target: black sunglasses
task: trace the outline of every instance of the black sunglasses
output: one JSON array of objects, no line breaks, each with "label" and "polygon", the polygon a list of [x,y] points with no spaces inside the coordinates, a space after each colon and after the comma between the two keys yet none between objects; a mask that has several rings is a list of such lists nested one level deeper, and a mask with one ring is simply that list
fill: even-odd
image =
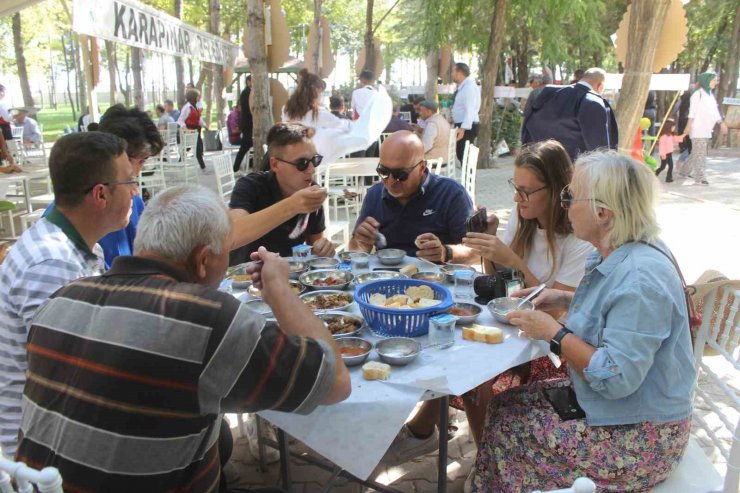
[{"label": "black sunglasses", "polygon": [[407,168],[395,169],[390,169],[381,164],[378,165],[376,169],[377,174],[385,181],[391,176],[398,181],[402,182],[407,180],[411,172],[422,163],[426,162],[425,160],[421,160],[413,166]]},{"label": "black sunglasses", "polygon": [[309,158],[301,158],[294,162],[289,161],[276,157],[275,158],[276,160],[295,166],[298,171],[303,172],[308,168],[309,164],[313,164],[315,168],[319,166],[323,159],[322,155],[317,154]]}]

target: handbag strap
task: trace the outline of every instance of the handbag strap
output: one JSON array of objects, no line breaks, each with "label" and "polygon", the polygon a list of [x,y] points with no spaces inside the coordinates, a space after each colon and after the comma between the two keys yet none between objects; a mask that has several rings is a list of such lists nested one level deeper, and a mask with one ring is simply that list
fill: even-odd
[{"label": "handbag strap", "polygon": [[671,261],[679,276],[683,289],[689,294],[693,294],[689,292],[694,288],[688,286],[685,280],[681,270],[670,249],[668,253],[653,244],[647,242],[643,240],[639,240],[637,242],[648,246],[659,252]]}]

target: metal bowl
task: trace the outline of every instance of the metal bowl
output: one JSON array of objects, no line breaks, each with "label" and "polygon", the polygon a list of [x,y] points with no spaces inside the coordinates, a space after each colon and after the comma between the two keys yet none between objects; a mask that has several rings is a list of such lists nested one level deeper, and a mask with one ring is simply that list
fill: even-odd
[{"label": "metal bowl", "polygon": [[274,315],[271,308],[267,303],[260,299],[253,299],[244,303],[247,307],[254,311],[258,312],[267,317],[273,317]]},{"label": "metal bowl", "polygon": [[[351,272],[340,270],[311,270],[300,275],[299,280],[303,285],[315,290],[345,290],[349,284],[353,280],[354,276]],[[329,277],[341,280],[341,284],[321,285],[316,284],[317,281],[328,278]]]},{"label": "metal bowl", "polygon": [[358,285],[373,281],[384,279],[404,279],[408,277],[396,271],[380,271],[375,271],[357,275],[354,279],[354,284]]},{"label": "metal bowl", "polygon": [[359,335],[366,326],[365,319],[361,316],[344,312],[331,311],[329,312],[323,312],[316,315],[326,324],[328,329],[331,331],[329,327],[329,323],[339,318],[352,321],[356,327],[354,330],[343,332],[332,332],[332,336],[335,338],[339,338],[355,336]]},{"label": "metal bowl", "polygon": [[376,255],[381,264],[386,265],[398,265],[402,263],[404,259],[406,253],[404,250],[396,249],[383,249],[376,252]]},{"label": "metal bowl", "polygon": [[[446,312],[458,318],[456,323],[461,325],[471,323],[475,321],[478,317],[482,311],[481,307],[475,304],[461,302],[457,302],[452,305],[452,307]],[[455,309],[465,310],[473,313],[470,315],[465,315],[454,313]]]},{"label": "metal bowl", "polygon": [[369,258],[370,254],[366,252],[362,251],[345,251],[338,254],[339,258],[342,262],[351,262],[352,258]]},{"label": "metal bowl", "polygon": [[421,351],[421,345],[416,339],[401,337],[395,337],[384,339],[376,343],[375,349],[382,361],[391,365],[400,366],[406,365],[413,361],[418,356]]},{"label": "metal bowl", "polygon": [[347,292],[335,290],[318,290],[305,293],[299,296],[307,304],[319,296],[323,296],[325,297],[333,295],[341,295],[341,297],[345,299],[346,303],[329,306],[325,308],[312,308],[313,311],[321,311],[319,312],[343,310],[347,309],[354,301],[352,294]]},{"label": "metal bowl", "polygon": [[[288,282],[291,288],[295,294],[299,295],[304,292],[306,288],[303,284],[298,281],[294,280],[289,280]],[[255,286],[250,283],[247,292],[251,297],[256,298],[261,298],[261,290],[257,289]]]},{"label": "metal bowl", "polygon": [[446,278],[446,274],[441,272],[427,271],[421,271],[411,275],[412,279],[417,279],[437,283],[441,283],[445,282]]},{"label": "metal bowl", "polygon": [[336,339],[336,344],[340,352],[343,347],[348,348],[359,348],[365,351],[364,353],[359,355],[354,356],[342,354],[342,359],[346,366],[354,366],[362,364],[366,361],[373,346],[370,342],[358,337],[345,337]]},{"label": "metal bowl", "polygon": [[[487,305],[487,307],[494,318],[501,323],[510,323],[506,317],[508,313],[517,309],[517,305],[523,300],[521,298],[511,297],[502,297],[491,300]],[[534,310],[534,304],[530,301],[526,301],[519,310]]]},{"label": "metal bowl", "polygon": [[336,268],[340,261],[332,257],[317,257],[308,261],[309,268],[312,270],[323,269],[332,269]]},{"label": "metal bowl", "polygon": [[242,263],[234,266],[228,269],[227,274],[225,278],[232,281],[232,288],[238,290],[248,289],[252,282],[251,275],[246,274],[246,263]]},{"label": "metal bowl", "polygon": [[441,267],[441,271],[445,274],[449,283],[454,283],[454,272],[458,270],[462,270],[471,271],[475,272],[475,270],[472,266],[460,264],[446,264],[445,266]]},{"label": "metal bowl", "polygon": [[289,267],[289,278],[292,280],[298,280],[300,275],[308,270],[308,263],[304,261],[291,260],[287,260]]}]

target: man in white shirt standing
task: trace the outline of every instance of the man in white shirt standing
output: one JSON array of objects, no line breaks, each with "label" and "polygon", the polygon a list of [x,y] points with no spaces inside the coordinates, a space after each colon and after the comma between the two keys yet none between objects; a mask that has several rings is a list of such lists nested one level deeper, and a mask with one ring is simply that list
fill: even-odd
[{"label": "man in white shirt standing", "polygon": [[373,73],[368,70],[364,70],[359,74],[360,86],[352,92],[351,103],[354,117],[353,119],[357,120],[370,102],[376,90],[373,85],[374,77]]},{"label": "man in white shirt standing", "polygon": [[453,79],[457,85],[452,111],[452,121],[457,129],[457,146],[456,150],[457,158],[462,161],[466,140],[472,143],[477,136],[479,129],[480,91],[474,80],[470,76],[470,69],[467,64],[459,62],[455,64],[452,74]]},{"label": "man in white shirt standing", "polygon": [[448,148],[450,136],[450,125],[442,115],[437,112],[437,104],[433,101],[425,100],[419,103],[419,115],[426,123],[421,138],[425,153],[424,158],[428,160],[442,158],[445,163],[448,161]]}]

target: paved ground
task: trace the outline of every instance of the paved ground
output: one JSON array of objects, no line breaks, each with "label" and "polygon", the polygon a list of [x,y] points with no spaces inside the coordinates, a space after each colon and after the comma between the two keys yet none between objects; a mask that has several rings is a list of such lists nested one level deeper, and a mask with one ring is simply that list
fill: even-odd
[{"label": "paved ground", "polygon": [[[740,279],[738,240],[740,221],[740,149],[713,152],[708,167],[709,187],[693,185],[691,180],[669,184],[661,183],[662,191],[658,208],[658,216],[663,232],[662,236],[676,256],[688,282],[692,282],[707,269],[719,270],[731,278]],[[432,454],[393,468],[379,467],[371,476],[377,481],[408,493],[436,491],[436,454]],[[505,219],[512,202],[512,195],[505,181],[512,175],[513,159],[505,158],[499,161],[496,169],[478,171],[477,190],[477,202]],[[244,439],[237,439],[234,453],[228,467],[228,477],[232,486],[275,485],[279,483],[277,465],[271,465],[266,473],[260,473]],[[451,440],[448,455],[448,492],[461,492],[464,480],[474,460],[475,448],[468,436],[464,413],[459,413],[457,418],[458,434]],[[291,463],[296,492],[322,492],[331,474],[313,466],[307,466],[294,458]],[[728,414],[731,422],[736,423],[740,408],[733,406],[718,387],[701,380],[700,385],[716,398],[719,406]],[[709,439],[694,427],[693,433],[722,474],[726,466],[723,458],[712,448]],[[340,479],[333,490],[340,492],[356,492],[365,491],[360,486]],[[713,424],[719,423],[715,414],[705,405],[695,411]],[[292,450],[316,455],[300,444],[293,444]],[[720,356],[707,359],[712,367],[721,367]],[[729,382],[737,388],[740,382]],[[210,179],[207,175],[202,177],[202,181]]]}]

